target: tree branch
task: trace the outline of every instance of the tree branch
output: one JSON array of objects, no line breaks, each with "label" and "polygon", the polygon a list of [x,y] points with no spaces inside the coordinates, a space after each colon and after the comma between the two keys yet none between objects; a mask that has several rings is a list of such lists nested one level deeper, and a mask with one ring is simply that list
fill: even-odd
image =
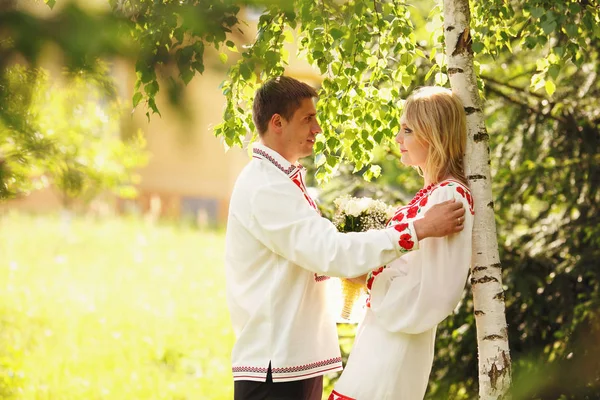
[{"label": "tree branch", "polygon": [[545,113],[541,110],[537,108],[533,107],[526,103],[514,98],[498,89],[488,85],[485,89],[518,106],[527,108],[531,110],[536,114],[543,116],[547,118],[553,119],[561,123],[566,124],[567,120],[564,118],[555,116],[550,113]]},{"label": "tree branch", "polygon": [[485,81],[489,82],[512,89],[516,91],[523,92],[527,94],[541,99],[545,99],[546,98],[542,95],[532,92],[529,91],[525,89],[509,83],[499,81],[494,78],[488,76],[482,75],[479,77]]}]

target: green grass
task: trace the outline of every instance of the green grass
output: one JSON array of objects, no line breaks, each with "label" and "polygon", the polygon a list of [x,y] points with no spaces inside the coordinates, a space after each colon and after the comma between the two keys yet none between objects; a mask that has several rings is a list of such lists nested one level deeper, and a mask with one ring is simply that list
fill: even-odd
[{"label": "green grass", "polygon": [[233,386],[230,369],[230,354],[233,338],[224,295],[223,234],[167,225],[150,225],[141,220],[75,218],[68,227],[58,216],[28,216],[17,214],[5,214],[0,217],[0,398],[5,399],[231,399]]}]

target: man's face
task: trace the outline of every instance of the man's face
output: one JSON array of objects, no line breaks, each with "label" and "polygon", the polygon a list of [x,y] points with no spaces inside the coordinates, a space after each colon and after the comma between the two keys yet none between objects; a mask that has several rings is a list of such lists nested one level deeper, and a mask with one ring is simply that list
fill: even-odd
[{"label": "man's face", "polygon": [[292,161],[309,156],[313,153],[316,135],[320,133],[321,129],[316,119],[316,110],[312,98],[306,98],[301,101],[300,106],[288,121],[281,117],[282,125],[282,151],[286,154],[282,154],[285,158]]}]

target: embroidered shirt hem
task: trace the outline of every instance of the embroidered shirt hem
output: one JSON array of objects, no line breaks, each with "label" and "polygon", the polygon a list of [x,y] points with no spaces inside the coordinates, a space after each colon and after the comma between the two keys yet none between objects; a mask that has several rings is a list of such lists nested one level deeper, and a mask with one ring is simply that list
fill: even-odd
[{"label": "embroidered shirt hem", "polygon": [[[271,369],[273,382],[284,382],[308,379],[330,373],[340,371],[343,369],[341,356],[335,358],[304,365],[280,368],[275,367]],[[245,366],[241,367],[232,367],[234,381],[238,381],[243,380],[264,382],[266,379],[268,368],[260,367],[252,367]]]}]

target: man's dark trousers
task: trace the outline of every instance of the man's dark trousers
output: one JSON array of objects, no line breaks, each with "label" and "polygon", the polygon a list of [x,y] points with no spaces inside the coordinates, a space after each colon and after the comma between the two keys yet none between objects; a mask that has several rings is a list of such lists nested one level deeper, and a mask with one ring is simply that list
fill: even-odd
[{"label": "man's dark trousers", "polygon": [[321,400],[323,388],[323,377],[320,376],[304,380],[274,383],[272,379],[271,366],[269,365],[266,382],[244,381],[234,381],[234,400]]}]

